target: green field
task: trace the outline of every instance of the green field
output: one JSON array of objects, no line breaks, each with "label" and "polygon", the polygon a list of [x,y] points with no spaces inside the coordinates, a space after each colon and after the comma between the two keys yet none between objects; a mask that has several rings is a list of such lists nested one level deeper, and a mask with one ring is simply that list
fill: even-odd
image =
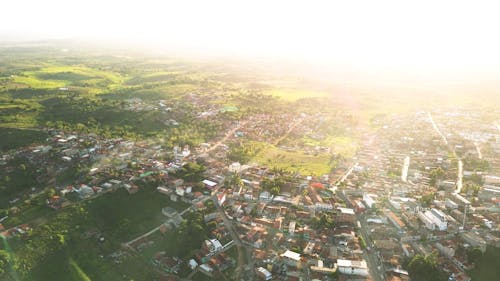
[{"label": "green field", "polygon": [[[85,216],[85,223],[80,225],[81,219],[75,219],[73,224],[61,226],[70,229],[71,233],[67,236],[68,241],[60,250],[45,256],[40,263],[34,265],[34,267],[23,280],[123,280],[124,274],[135,280],[151,280],[156,275],[149,264],[148,259],[133,255],[123,259],[123,263],[114,264],[108,256],[115,251],[121,249],[121,244],[149,231],[164,222],[165,218],[161,213],[161,209],[166,206],[174,207],[180,211],[187,207],[186,203],[172,202],[165,196],[157,192],[155,187],[146,185],[141,188],[139,192],[131,194],[122,189],[82,203],[78,205],[88,211]],[[177,246],[175,237],[173,233],[158,240],[157,249],[162,250]],[[26,249],[24,243],[14,245],[14,252],[25,259],[34,253],[35,249]],[[59,212],[49,210],[46,216],[48,223],[53,221],[50,217],[60,216],[69,211],[63,210]],[[97,236],[85,237],[80,235],[90,230],[97,232]],[[106,242],[99,242],[97,237],[104,237]],[[32,237],[36,240],[48,238]]]},{"label": "green field", "polygon": [[326,138],[319,140],[313,139],[309,137],[304,137],[302,140],[305,145],[313,147],[318,146],[330,147],[333,153],[340,154],[347,158],[353,157],[357,149],[357,142],[354,138],[345,136],[327,136]]},{"label": "green field", "polygon": [[89,211],[90,220],[95,223],[93,226],[98,228],[105,236],[111,237],[118,242],[125,242],[156,227],[164,222],[165,218],[161,213],[161,209],[167,206],[173,207],[181,211],[189,206],[185,203],[181,202],[171,202],[168,197],[157,192],[155,185],[142,188],[138,193],[130,194],[123,189],[121,189],[115,192],[106,194],[95,199],[85,202],[85,206]]},{"label": "green field", "polygon": [[27,85],[29,87],[39,89],[45,89],[65,87],[75,85],[96,86],[108,86],[120,84],[125,80],[119,75],[109,71],[104,71],[87,67],[79,66],[63,66],[53,65],[55,66],[45,67],[35,71],[27,71],[13,77],[13,82]]},{"label": "green field", "polygon": [[300,151],[286,151],[270,144],[260,143],[253,143],[257,148],[259,152],[251,160],[268,167],[281,169],[292,172],[298,172],[303,175],[317,175],[317,176],[330,173],[332,167],[330,165],[330,156],[326,154],[308,155]]}]

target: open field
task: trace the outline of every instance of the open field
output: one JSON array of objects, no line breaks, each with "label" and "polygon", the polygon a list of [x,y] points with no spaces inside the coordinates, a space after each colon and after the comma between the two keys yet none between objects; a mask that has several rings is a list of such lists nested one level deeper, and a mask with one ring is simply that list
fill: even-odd
[{"label": "open field", "polygon": [[298,172],[303,175],[320,175],[327,174],[331,171],[330,160],[330,156],[325,154],[311,155],[305,154],[304,152],[294,151],[286,151],[270,144],[260,143],[255,143],[255,145],[258,149],[259,152],[253,157],[252,161],[256,162],[262,165],[268,166],[268,167],[281,169],[292,172]]},{"label": "open field", "polygon": [[162,208],[168,206],[173,207],[181,211],[189,206],[186,203],[170,201],[167,196],[158,193],[155,187],[144,187],[138,192],[134,194],[129,194],[123,188],[115,192],[106,194],[95,199],[91,200],[85,202],[85,206],[89,211],[89,216],[94,224],[105,236],[111,237],[118,242],[125,242],[156,227],[165,221],[165,217],[161,213]]},{"label": "open field", "polygon": [[15,83],[22,83],[32,88],[41,89],[46,89],[64,87],[75,85],[94,86],[108,86],[112,84],[118,84],[122,83],[124,79],[115,73],[79,66],[51,66],[49,67],[45,67],[35,71],[26,71],[12,77],[12,81]]},{"label": "open field", "polygon": [[[135,280],[151,280],[156,274],[149,265],[148,259],[128,254],[118,265],[108,256],[121,248],[121,243],[128,241],[160,225],[165,219],[161,213],[161,208],[168,206],[181,210],[187,207],[185,203],[172,202],[165,196],[158,194],[155,188],[144,186],[138,193],[130,194],[122,189],[79,204],[80,208],[87,210],[85,217],[86,224],[79,224],[76,219],[73,225],[63,226],[74,231],[78,229],[79,234],[74,236],[59,250],[45,257],[29,274],[26,280],[123,280],[123,275]],[[161,236],[157,245],[159,250],[164,250],[176,246],[173,232],[171,236]],[[23,244],[17,244],[14,248],[15,252],[27,253]],[[50,217],[55,216],[56,212],[47,208],[52,214],[47,214],[47,221],[51,221]],[[104,237],[104,242],[97,241],[99,237]],[[67,210],[62,210],[60,214],[67,213]],[[88,233],[96,233],[89,236],[83,234]]]}]

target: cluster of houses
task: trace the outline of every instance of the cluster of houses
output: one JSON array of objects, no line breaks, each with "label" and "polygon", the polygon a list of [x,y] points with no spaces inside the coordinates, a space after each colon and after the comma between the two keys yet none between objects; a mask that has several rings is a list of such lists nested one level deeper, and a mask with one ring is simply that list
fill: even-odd
[{"label": "cluster of houses", "polygon": [[[286,174],[267,167],[230,162],[226,157],[229,148],[226,144],[204,143],[192,150],[187,146],[166,150],[158,145],[114,139],[105,139],[92,135],[80,135],[51,131],[47,144],[16,152],[26,154],[35,163],[43,164],[47,177],[82,163],[91,164],[91,168],[75,181],[68,183],[52,182],[58,192],[47,200],[47,206],[56,209],[68,206],[68,196],[76,196],[83,200],[123,187],[130,193],[137,192],[136,179],[162,179],[156,191],[174,202],[180,201],[190,204],[195,209],[206,211],[204,221],[215,225],[195,256],[186,262],[159,251],[152,258],[152,263],[166,273],[177,274],[183,262],[187,263],[190,268],[211,276],[235,267],[236,261],[227,252],[238,242],[249,253],[251,274],[260,280],[331,280],[334,276],[340,280],[409,280],[408,272],[402,268],[403,261],[417,254],[430,254],[437,250],[439,265],[455,280],[466,281],[471,279],[466,272],[475,266],[467,259],[466,251],[457,251],[457,248],[486,250],[486,244],[500,245],[500,156],[500,137],[496,128],[489,126],[465,126],[470,115],[435,113],[433,121],[427,112],[379,120],[379,132],[365,135],[360,149],[352,160],[345,161],[329,174],[320,176]],[[309,134],[321,139],[321,128],[327,120],[320,115],[258,114],[250,117],[246,125],[227,137],[227,141],[236,141],[243,136],[266,142],[280,142],[283,136],[293,133]],[[207,169],[201,182],[189,182],[170,176],[186,162],[202,160]],[[182,214],[170,206],[160,210],[165,217],[164,231],[179,227],[183,220]],[[489,163],[488,170],[457,162],[466,158]],[[263,180],[285,179],[277,191],[264,188]],[[136,111],[143,107],[141,100],[127,101]],[[472,182],[479,186],[479,191],[460,189]],[[237,183],[228,184],[228,177],[240,177]],[[168,104],[160,102],[159,107],[168,112]],[[206,203],[213,200],[215,206],[208,210]],[[207,117],[216,108],[205,108]],[[329,152],[328,148],[316,147],[316,151]],[[442,131],[438,131],[432,123],[435,119]],[[191,95],[192,102],[198,102],[197,95]]]}]

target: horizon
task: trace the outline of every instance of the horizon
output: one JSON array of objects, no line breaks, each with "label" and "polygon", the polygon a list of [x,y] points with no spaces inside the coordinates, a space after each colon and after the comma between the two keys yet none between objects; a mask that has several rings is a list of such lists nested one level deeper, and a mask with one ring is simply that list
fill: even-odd
[{"label": "horizon", "polygon": [[399,1],[383,1],[368,4],[357,1],[350,3],[318,1],[308,5],[303,1],[267,3],[263,1],[244,2],[218,1],[207,3],[200,1],[170,1],[164,4],[153,1],[110,1],[100,4],[96,1],[74,1],[71,6],[59,0],[39,1],[23,0],[5,4],[6,10],[13,11],[0,18],[0,42],[67,39],[103,45],[109,44],[120,45],[124,48],[138,48],[174,54],[198,55],[206,57],[232,57],[248,59],[273,59],[314,66],[328,70],[350,71],[388,79],[407,77],[411,80],[420,77],[438,79],[455,82],[477,80],[498,80],[500,72],[500,56],[496,53],[500,46],[500,40],[494,36],[496,26],[500,26],[500,21],[493,13],[497,5],[483,1],[472,4],[457,3],[450,1],[435,3],[427,1],[405,5]]}]

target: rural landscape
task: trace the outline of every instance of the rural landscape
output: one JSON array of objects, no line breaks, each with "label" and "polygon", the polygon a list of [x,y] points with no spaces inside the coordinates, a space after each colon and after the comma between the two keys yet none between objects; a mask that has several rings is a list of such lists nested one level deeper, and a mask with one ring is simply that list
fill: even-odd
[{"label": "rural landscape", "polygon": [[62,48],[51,44],[32,44],[2,47],[0,54],[0,161],[0,229],[3,242],[0,248],[1,280],[355,280],[434,280],[493,280],[498,276],[499,234],[499,110],[496,105],[465,98],[452,106],[446,106],[447,95],[433,97],[433,102],[420,103],[426,96],[415,96],[410,106],[387,94],[384,101],[366,99],[362,91],[345,99],[343,87],[313,86],[307,77],[266,72],[250,64],[244,71],[236,64],[215,64],[209,60],[192,61],[159,56],[117,54],[93,49]]},{"label": "rural landscape", "polygon": [[412,1],[380,0],[376,1],[152,0],[19,0],[3,2],[0,20],[0,281],[500,281],[500,40],[498,34],[500,4],[490,1]]}]

